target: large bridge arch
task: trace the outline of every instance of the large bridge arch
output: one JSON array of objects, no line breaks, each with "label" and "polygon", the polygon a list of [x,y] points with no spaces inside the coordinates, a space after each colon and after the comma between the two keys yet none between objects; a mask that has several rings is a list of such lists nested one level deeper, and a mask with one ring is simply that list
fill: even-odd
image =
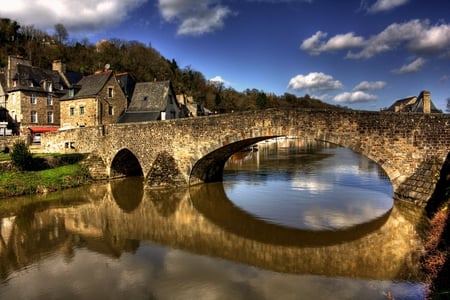
[{"label": "large bridge arch", "polygon": [[235,153],[252,145],[261,141],[277,137],[278,136],[262,136],[260,137],[256,137],[245,139],[231,143],[214,150],[195,162],[189,176],[189,185],[193,185],[203,183],[222,181],[223,175],[223,171],[226,161]]}]

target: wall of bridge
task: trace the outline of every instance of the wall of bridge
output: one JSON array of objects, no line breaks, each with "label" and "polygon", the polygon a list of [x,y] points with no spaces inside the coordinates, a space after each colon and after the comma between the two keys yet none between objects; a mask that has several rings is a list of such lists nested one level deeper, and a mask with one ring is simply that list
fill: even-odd
[{"label": "wall of bridge", "polygon": [[[440,114],[422,114],[349,111],[281,110],[274,109],[251,112],[143,123],[118,124],[96,127],[90,127],[45,134],[42,138],[42,144],[46,152],[75,151],[85,153],[93,153],[101,158],[105,167],[105,178],[121,172],[116,167],[127,162],[127,155],[117,155],[125,153],[134,155],[150,185],[183,185],[220,180],[224,164],[230,155],[241,148],[274,136],[298,136],[330,142],[350,149],[363,155],[378,163],[386,172],[392,183],[395,196],[422,203],[426,202],[432,194],[442,166],[450,148],[450,115]],[[70,149],[67,145],[72,145],[74,149]]]}]

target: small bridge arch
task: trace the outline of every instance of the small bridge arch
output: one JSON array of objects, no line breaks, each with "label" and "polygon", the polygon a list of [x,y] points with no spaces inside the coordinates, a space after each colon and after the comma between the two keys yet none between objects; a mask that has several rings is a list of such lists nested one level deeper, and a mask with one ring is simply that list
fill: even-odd
[{"label": "small bridge arch", "polygon": [[129,176],[143,176],[143,171],[140,163],[137,157],[127,148],[123,148],[116,153],[112,160],[109,172],[109,176],[112,178],[122,177]]}]

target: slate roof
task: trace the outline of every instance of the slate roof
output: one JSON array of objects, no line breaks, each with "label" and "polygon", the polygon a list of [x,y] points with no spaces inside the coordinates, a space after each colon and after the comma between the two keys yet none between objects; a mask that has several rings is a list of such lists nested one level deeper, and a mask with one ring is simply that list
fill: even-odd
[{"label": "slate roof", "polygon": [[[8,90],[13,90],[24,89],[32,91],[42,91],[41,83],[45,80],[52,81],[53,85],[52,90],[56,92],[62,89],[68,89],[65,85],[63,80],[57,71],[48,70],[46,69],[19,64],[17,67],[17,73],[13,75],[13,80],[17,80],[18,83],[16,87],[12,87]],[[31,88],[30,83],[34,83]]]},{"label": "slate roof", "polygon": [[61,100],[77,99],[94,97],[98,95],[113,74],[112,72],[105,72],[101,73],[85,76],[78,81],[76,85],[81,87],[77,93],[73,97],[69,97],[68,95],[64,96]]},{"label": "slate roof", "polygon": [[155,121],[160,119],[160,113],[159,111],[157,112],[126,112],[119,118],[118,123],[129,123],[142,122]]},{"label": "slate roof", "polygon": [[[387,110],[388,111],[393,111],[395,112],[397,107],[399,108],[398,112],[424,112],[424,99],[423,94],[423,90],[418,97],[414,96],[408,97],[395,101],[394,104],[390,106]],[[431,113],[442,113],[442,111],[436,108],[436,107],[431,99],[430,100],[430,107]]]},{"label": "slate roof", "polygon": [[[161,112],[166,110],[169,92],[172,88],[170,81],[162,81],[158,82],[140,82],[135,84],[134,90],[131,102],[126,112],[122,115],[118,121],[118,123],[125,123],[142,122],[159,120],[161,116]],[[175,99],[174,92],[173,95]]]},{"label": "slate roof", "polygon": [[170,86],[170,81],[162,81],[160,82],[142,82],[136,83],[134,90],[133,95],[128,111],[148,111],[155,111],[160,112],[165,110],[167,105],[167,97],[169,93]]}]

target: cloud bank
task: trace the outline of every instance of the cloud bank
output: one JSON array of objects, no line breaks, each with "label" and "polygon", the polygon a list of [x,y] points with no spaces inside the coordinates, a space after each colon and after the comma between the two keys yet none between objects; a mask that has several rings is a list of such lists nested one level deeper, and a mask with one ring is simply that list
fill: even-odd
[{"label": "cloud bank", "polygon": [[69,32],[94,31],[100,30],[118,23],[124,20],[128,16],[131,11],[144,4],[147,0],[100,0],[96,1],[86,0],[69,0],[47,1],[23,0],[16,0],[12,1],[6,1],[0,5],[0,15],[17,21],[24,25],[35,25],[40,28],[45,29],[53,28],[55,24],[62,23],[67,28]]},{"label": "cloud bank", "polygon": [[373,36],[366,38],[356,35],[352,32],[343,34],[338,34],[332,37],[327,40],[328,34],[319,30],[313,35],[302,42],[299,48],[313,55],[318,55],[323,53],[344,50],[348,50],[346,58],[351,59],[368,59],[385,52],[400,50],[407,51],[416,55],[437,54],[446,55],[450,46],[450,24],[439,24],[431,25],[428,20],[420,20],[416,19],[403,23],[394,23],[388,26],[381,32]]}]

